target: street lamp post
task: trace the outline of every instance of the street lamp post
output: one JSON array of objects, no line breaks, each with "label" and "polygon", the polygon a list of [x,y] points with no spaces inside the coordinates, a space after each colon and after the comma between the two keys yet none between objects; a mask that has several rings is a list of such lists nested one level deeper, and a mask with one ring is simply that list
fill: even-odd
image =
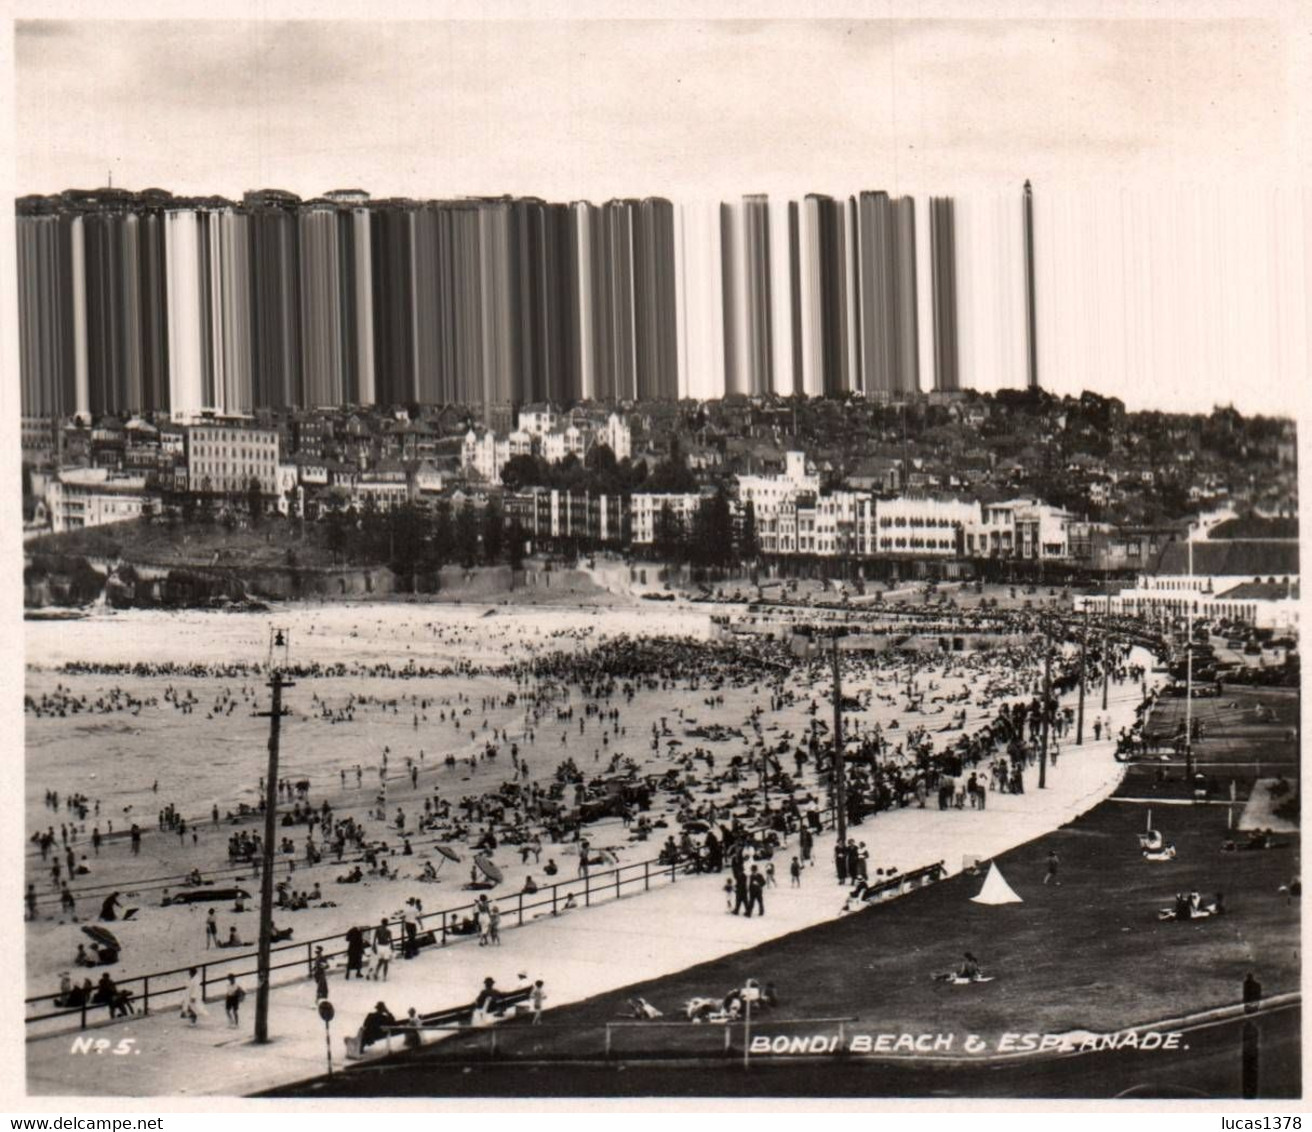
[{"label": "street lamp post", "polygon": [[1044,664],[1043,699],[1041,706],[1041,747],[1038,788],[1042,789],[1046,788],[1046,769],[1049,745],[1049,707],[1051,699],[1051,678],[1052,644],[1049,625],[1045,622],[1044,627],[1044,643],[1045,647]]},{"label": "street lamp post", "polygon": [[1086,688],[1086,674],[1088,619],[1088,604],[1086,600],[1082,613],[1082,620],[1078,699],[1076,745],[1082,747],[1084,731],[1084,712]]},{"label": "street lamp post", "polygon": [[1108,700],[1110,665],[1110,633],[1111,599],[1110,590],[1106,596],[1106,609],[1104,623],[1102,654],[1103,675],[1102,692],[1102,710],[1106,711],[1108,707]]},{"label": "street lamp post", "polygon": [[833,678],[833,698],[834,762],[833,775],[835,798],[837,838],[840,845],[845,844],[847,831],[844,746],[842,724],[842,695],[838,637],[836,633],[831,641]]},{"label": "street lamp post", "polygon": [[265,789],[265,823],[262,864],[259,935],[257,957],[257,984],[254,1039],[257,1044],[265,1044],[269,1041],[268,1020],[270,985],[270,964],[272,937],[273,877],[274,873],[280,728],[283,689],[293,685],[284,676],[289,646],[289,633],[282,628],[271,631],[269,659],[270,678],[267,686],[271,689],[270,729]]}]

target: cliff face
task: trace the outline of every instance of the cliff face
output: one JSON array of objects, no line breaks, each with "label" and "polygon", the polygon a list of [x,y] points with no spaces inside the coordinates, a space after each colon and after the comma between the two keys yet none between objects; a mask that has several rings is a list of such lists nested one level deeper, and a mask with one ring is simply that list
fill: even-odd
[{"label": "cliff face", "polygon": [[398,590],[396,574],[386,566],[329,569],[263,567],[251,568],[189,566],[168,568],[148,564],[98,562],[78,555],[41,554],[29,557],[25,566],[24,599],[25,608],[79,607],[104,601],[116,608],[178,608],[203,606],[254,599],[281,600],[370,597],[390,595]]},{"label": "cliff face", "polygon": [[383,598],[396,594],[424,595],[440,601],[494,602],[512,594],[530,601],[565,601],[626,592],[625,587],[616,584],[623,571],[603,575],[593,571],[531,563],[516,571],[507,565],[466,567],[447,565],[434,572],[401,575],[384,565],[332,567],[262,563],[243,565],[229,557],[220,561],[157,562],[148,560],[148,555],[120,553],[111,556],[56,551],[29,551],[24,563],[24,604],[29,610],[53,607],[78,608],[104,603],[116,608],[172,608],[205,607],[254,600],[285,601]]}]

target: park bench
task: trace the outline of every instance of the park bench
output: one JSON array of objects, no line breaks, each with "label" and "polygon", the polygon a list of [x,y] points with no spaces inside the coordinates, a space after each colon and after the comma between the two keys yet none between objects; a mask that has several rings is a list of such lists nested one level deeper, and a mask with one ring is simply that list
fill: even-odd
[{"label": "park bench", "polygon": [[[399,1024],[388,1028],[383,1043],[375,1043],[368,1050],[362,1046],[363,1023],[356,1033],[345,1038],[347,1060],[362,1060],[391,1053],[392,1036],[405,1034],[410,1027],[405,1024]],[[420,1030],[441,1029],[472,1026],[474,1011],[474,1003],[419,1015]],[[503,1020],[518,1013],[521,1007],[529,1001],[532,991],[531,987],[523,987],[499,997],[491,1013],[496,1020]]]}]

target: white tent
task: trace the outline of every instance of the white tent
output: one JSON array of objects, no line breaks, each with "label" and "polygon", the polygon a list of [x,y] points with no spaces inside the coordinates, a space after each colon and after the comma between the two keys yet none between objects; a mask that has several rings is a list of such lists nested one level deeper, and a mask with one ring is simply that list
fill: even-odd
[{"label": "white tent", "polygon": [[979,893],[972,898],[973,902],[992,905],[1023,902],[1014,891],[1006,881],[995,863],[993,863]]}]

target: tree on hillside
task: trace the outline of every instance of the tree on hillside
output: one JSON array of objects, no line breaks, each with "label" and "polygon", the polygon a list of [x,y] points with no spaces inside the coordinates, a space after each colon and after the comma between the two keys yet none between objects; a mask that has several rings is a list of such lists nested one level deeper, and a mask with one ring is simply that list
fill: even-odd
[{"label": "tree on hillside", "polygon": [[332,508],[326,514],[323,521],[326,532],[327,545],[333,556],[334,565],[339,565],[348,542],[347,519],[345,514],[337,508]]},{"label": "tree on hillside", "polygon": [[483,515],[482,532],[483,554],[486,562],[492,564],[499,560],[504,542],[504,517],[499,503],[494,500],[488,503]]},{"label": "tree on hillside", "polygon": [[744,562],[751,562],[758,558],[760,553],[759,539],[757,531],[754,504],[749,500],[744,508],[738,543],[738,558]]},{"label": "tree on hillside", "polygon": [[466,502],[455,517],[454,542],[455,557],[460,564],[466,568],[471,568],[477,563],[479,551],[479,523],[472,504]]},{"label": "tree on hillside", "polygon": [[507,561],[511,568],[518,570],[522,565],[524,548],[526,539],[526,533],[519,519],[516,517],[511,519],[505,534]]},{"label": "tree on hillside", "polygon": [[586,454],[584,464],[588,471],[601,475],[613,474],[616,470],[617,464],[615,453],[607,444],[599,443],[592,446]]},{"label": "tree on hillside", "polygon": [[252,476],[247,487],[247,506],[252,526],[259,526],[263,512],[263,497],[260,483],[257,477]]},{"label": "tree on hillside", "polygon": [[532,486],[548,486],[550,478],[548,465],[538,457],[529,454],[515,455],[504,465],[501,475],[502,482],[509,490],[517,492]]},{"label": "tree on hillside", "polygon": [[421,569],[427,552],[426,541],[426,516],[412,504],[407,504],[394,510],[391,516],[392,526],[392,545],[391,568],[399,575],[409,580],[412,592],[414,588],[414,575]]},{"label": "tree on hillside", "polygon": [[732,514],[726,492],[722,485],[714,496],[702,499],[694,516],[690,545],[691,557],[696,564],[704,566],[725,566],[733,557],[733,543]]},{"label": "tree on hillside", "polygon": [[683,519],[673,509],[667,501],[662,507],[656,518],[653,534],[653,546],[658,556],[667,560],[678,562],[686,558],[687,536]]},{"label": "tree on hillside", "polygon": [[432,552],[434,560],[438,566],[450,561],[455,555],[455,524],[450,502],[442,498],[437,504],[433,521]]}]

